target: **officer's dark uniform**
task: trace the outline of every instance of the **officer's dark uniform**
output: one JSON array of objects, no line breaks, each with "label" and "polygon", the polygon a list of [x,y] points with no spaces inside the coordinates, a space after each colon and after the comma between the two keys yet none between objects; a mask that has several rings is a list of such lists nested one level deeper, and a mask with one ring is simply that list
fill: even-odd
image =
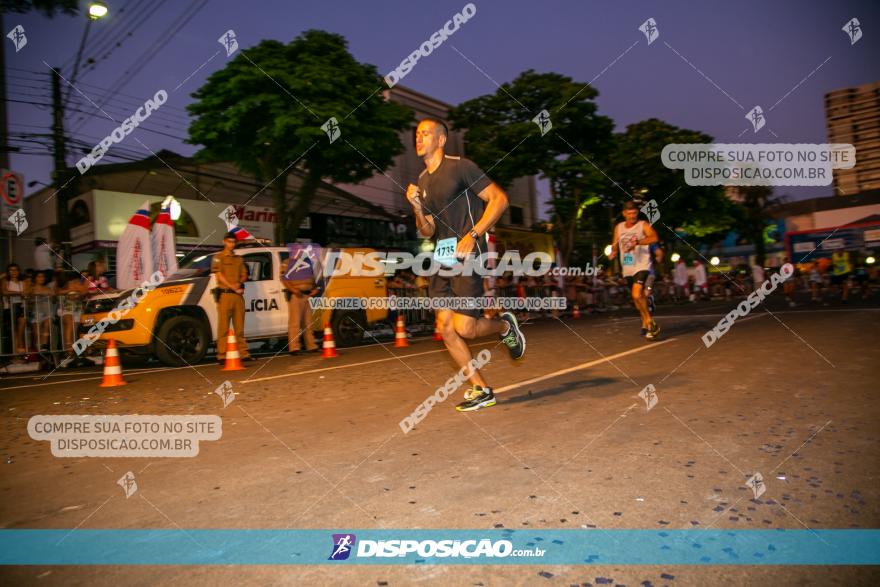
[{"label": "officer's dark uniform", "polygon": [[[220,290],[218,303],[217,344],[217,356],[218,360],[225,358],[229,322],[231,318],[240,357],[243,359],[248,357],[247,343],[244,334],[244,322],[245,312],[243,296],[227,288],[218,281],[217,286]],[[243,285],[248,275],[246,266],[242,257],[223,250],[212,257],[211,273],[222,273],[229,283]]]}]

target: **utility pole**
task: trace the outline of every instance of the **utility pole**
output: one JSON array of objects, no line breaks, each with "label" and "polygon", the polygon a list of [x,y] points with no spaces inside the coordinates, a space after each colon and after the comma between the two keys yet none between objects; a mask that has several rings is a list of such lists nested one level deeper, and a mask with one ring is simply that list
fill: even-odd
[{"label": "utility pole", "polygon": [[[5,51],[5,43],[0,43],[0,169],[9,169],[10,162],[9,157],[8,130],[8,125],[6,105],[6,82]],[[7,262],[12,263],[12,235],[10,231],[7,236],[6,252],[5,256]],[[6,31],[3,24],[2,12],[0,12],[0,30],[4,35]],[[0,222],[4,222],[1,218]]]},{"label": "utility pole", "polygon": [[[0,126],[0,133],[3,133],[0,137],[0,168],[5,169],[9,169],[8,140],[8,128],[6,106],[6,92],[5,43],[0,43],[0,94]],[[5,28],[3,28],[3,21],[2,14],[0,14],[0,29],[5,35]]]},{"label": "utility pole", "polygon": [[67,206],[68,196],[70,192],[71,172],[67,167],[66,160],[66,144],[63,125],[64,113],[62,99],[60,68],[52,68],[51,77],[53,123],[52,127],[54,167],[53,176],[53,183],[55,187],[56,231],[55,237],[59,243],[63,244],[69,241],[70,237],[67,219]]}]

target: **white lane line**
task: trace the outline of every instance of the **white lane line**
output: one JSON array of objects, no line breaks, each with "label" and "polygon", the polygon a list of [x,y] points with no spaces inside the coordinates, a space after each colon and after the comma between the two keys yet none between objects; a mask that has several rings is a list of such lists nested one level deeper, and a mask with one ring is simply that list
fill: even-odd
[{"label": "white lane line", "polygon": [[[441,349],[369,361],[323,368],[312,369],[304,371],[241,381],[241,383],[248,383],[312,373],[357,366],[417,356],[446,351],[445,347]],[[99,380],[103,378],[103,372],[96,372],[96,376],[52,382],[44,382],[7,387],[0,386],[0,392],[10,390],[88,381]],[[137,369],[123,372],[123,376],[156,373],[184,369],[218,368],[216,364],[210,362],[209,364],[192,366]],[[378,346],[377,344],[361,345],[355,347],[348,347],[348,349],[364,348]],[[486,346],[493,343],[486,342],[472,345],[474,347]],[[40,376],[24,376],[24,378],[38,379]],[[427,339],[415,339],[418,341]],[[12,378],[2,378],[8,380]]]},{"label": "white lane line", "polygon": [[[329,367],[312,369],[292,373],[288,373],[254,379],[246,379],[239,382],[241,383],[250,383],[315,373],[341,369],[398,360],[424,355],[438,353],[447,352],[446,347],[435,350],[396,356],[385,358]],[[495,345],[498,343],[490,342],[471,345],[471,348],[491,345]]]},{"label": "white lane line", "polygon": [[0,387],[0,392],[4,392],[10,390],[28,388],[39,387],[71,383],[84,381],[88,381],[102,379],[102,377],[91,377],[85,378],[68,380],[51,382],[30,384],[26,385],[21,385],[9,387]]},{"label": "white lane line", "polygon": [[[0,386],[0,392],[8,390],[35,387],[94,380],[98,380],[103,378],[103,370],[94,372],[97,376],[75,379],[67,379],[62,381],[34,383],[32,384],[7,387]],[[153,373],[161,373],[166,371],[170,371],[184,369],[197,369],[217,366],[210,364],[205,365],[157,368],[146,368],[127,370],[122,371],[123,376],[128,375],[135,375]],[[39,375],[20,377],[27,379],[42,379]],[[71,374],[56,374],[55,376],[76,376]],[[13,378],[3,378],[3,380],[10,380]],[[85,375],[88,373],[81,373]]]},{"label": "white lane line", "polygon": [[641,352],[652,348],[656,348],[665,344],[678,340],[675,338],[671,338],[637,347],[598,359],[536,377],[509,385],[494,389],[493,392],[497,394],[515,389],[523,386],[553,378],[569,373],[584,369],[622,357]]}]

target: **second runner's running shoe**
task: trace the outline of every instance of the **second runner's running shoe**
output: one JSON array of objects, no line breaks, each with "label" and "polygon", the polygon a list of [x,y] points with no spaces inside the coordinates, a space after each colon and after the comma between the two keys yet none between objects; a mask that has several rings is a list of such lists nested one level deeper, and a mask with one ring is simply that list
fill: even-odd
[{"label": "second runner's running shoe", "polygon": [[490,388],[474,388],[466,393],[466,400],[456,406],[456,410],[463,412],[479,410],[486,407],[490,407],[496,405],[496,400],[494,395]]},{"label": "second runner's running shoe", "polygon": [[507,334],[501,335],[501,340],[508,348],[513,359],[520,359],[524,354],[526,347],[526,340],[519,327],[518,322],[513,313],[509,312],[505,312],[501,314],[500,318],[508,323],[509,327]]},{"label": "second runner's running shoe", "polygon": [[660,327],[656,322],[652,320],[647,335],[646,333],[646,338],[650,340],[656,339],[659,335],[660,331]]}]

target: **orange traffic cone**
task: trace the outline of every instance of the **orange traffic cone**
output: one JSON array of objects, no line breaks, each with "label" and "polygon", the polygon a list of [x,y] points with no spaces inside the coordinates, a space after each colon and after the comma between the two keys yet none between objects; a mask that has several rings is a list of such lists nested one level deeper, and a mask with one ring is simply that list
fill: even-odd
[{"label": "orange traffic cone", "polygon": [[109,387],[126,385],[127,383],[122,378],[121,365],[118,352],[115,341],[116,340],[110,339],[106,351],[104,361],[103,378],[100,387]]},{"label": "orange traffic cone", "polygon": [[222,371],[239,370],[243,370],[246,368],[242,365],[237,345],[237,341],[232,328],[231,327],[228,331],[224,365]]},{"label": "orange traffic cone", "polygon": [[438,341],[442,341],[443,339],[441,331],[440,333],[439,324],[439,318],[435,320],[435,327],[433,335],[433,340]]},{"label": "orange traffic cone", "polygon": [[332,333],[332,329],[328,323],[325,323],[325,325],[322,343],[322,358],[332,358],[337,357],[336,348]]},{"label": "orange traffic cone", "polygon": [[395,330],[395,342],[394,347],[408,347],[409,345],[407,338],[407,334],[405,328],[404,319],[402,314],[398,314]]},{"label": "orange traffic cone", "polygon": [[579,308],[579,307],[576,303],[573,307],[572,315],[572,319],[579,319],[581,318],[581,314]]}]

